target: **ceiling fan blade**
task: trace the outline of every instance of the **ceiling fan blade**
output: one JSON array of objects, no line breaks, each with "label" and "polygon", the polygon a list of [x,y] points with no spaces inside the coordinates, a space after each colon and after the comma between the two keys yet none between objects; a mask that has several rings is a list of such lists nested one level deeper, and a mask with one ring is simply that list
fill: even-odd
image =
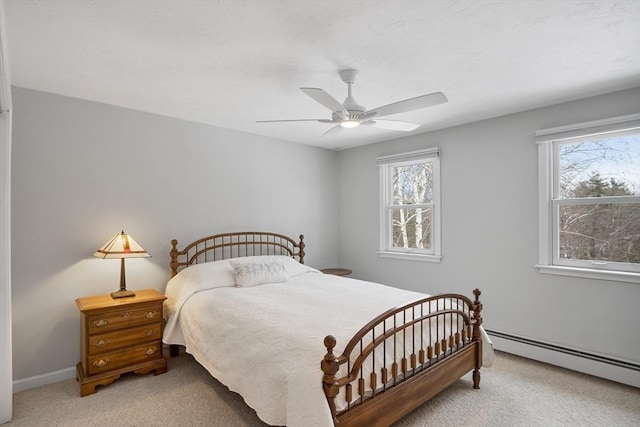
[{"label": "ceiling fan blade", "polygon": [[348,117],[349,114],[342,104],[324,90],[319,88],[312,88],[303,87],[301,90],[316,101],[332,111],[333,112],[340,112]]},{"label": "ceiling fan blade", "polygon": [[369,121],[362,122],[361,125],[371,126],[391,130],[410,132],[418,128],[421,124],[409,122],[390,120],[367,120]]},{"label": "ceiling fan blade", "polygon": [[341,125],[338,125],[331,128],[320,137],[323,137],[338,133],[339,132],[343,129]]},{"label": "ceiling fan blade", "polygon": [[325,122],[325,119],[294,119],[288,120],[290,119],[287,119],[283,120],[264,120],[256,121],[256,123],[264,123],[285,122],[306,122],[310,121],[319,122]]},{"label": "ceiling fan blade", "polygon": [[444,103],[448,101],[447,96],[440,92],[424,95],[408,99],[383,106],[367,111],[367,115],[375,113],[378,116],[385,116],[400,113],[416,110]]}]

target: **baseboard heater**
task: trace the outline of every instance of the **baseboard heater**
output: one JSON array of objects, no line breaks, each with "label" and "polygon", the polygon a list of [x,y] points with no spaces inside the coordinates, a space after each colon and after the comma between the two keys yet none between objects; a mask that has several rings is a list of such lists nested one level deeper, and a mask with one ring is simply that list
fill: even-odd
[{"label": "baseboard heater", "polygon": [[494,337],[513,341],[549,350],[560,352],[566,354],[583,358],[599,362],[640,372],[640,364],[635,363],[608,357],[587,352],[568,348],[557,345],[531,339],[515,335],[505,333],[488,329],[485,329],[488,335]]}]

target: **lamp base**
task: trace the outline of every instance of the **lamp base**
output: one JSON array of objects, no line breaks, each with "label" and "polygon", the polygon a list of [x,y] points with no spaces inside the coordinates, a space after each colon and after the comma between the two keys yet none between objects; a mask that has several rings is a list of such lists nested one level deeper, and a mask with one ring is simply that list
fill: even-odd
[{"label": "lamp base", "polygon": [[112,298],[116,299],[119,298],[127,297],[131,297],[135,296],[135,293],[132,291],[124,289],[125,290],[121,290],[114,292],[113,292],[110,294]]}]

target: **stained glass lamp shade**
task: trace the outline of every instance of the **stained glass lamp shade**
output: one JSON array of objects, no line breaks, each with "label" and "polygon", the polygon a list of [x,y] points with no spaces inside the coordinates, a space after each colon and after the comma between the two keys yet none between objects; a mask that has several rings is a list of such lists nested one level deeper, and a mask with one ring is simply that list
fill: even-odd
[{"label": "stained glass lamp shade", "polygon": [[112,298],[118,298],[135,296],[134,292],[126,289],[125,264],[125,258],[134,258],[151,257],[131,236],[122,232],[116,235],[101,248],[94,253],[93,256],[105,259],[121,258],[120,290],[111,293]]}]

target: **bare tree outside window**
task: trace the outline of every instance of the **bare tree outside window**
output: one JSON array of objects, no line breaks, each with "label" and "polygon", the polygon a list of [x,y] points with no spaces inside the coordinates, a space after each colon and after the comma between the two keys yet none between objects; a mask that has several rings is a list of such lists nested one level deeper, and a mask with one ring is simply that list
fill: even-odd
[{"label": "bare tree outside window", "polygon": [[621,135],[605,135],[597,139],[573,143],[559,143],[558,166],[558,180],[555,197],[557,213],[558,235],[558,258],[563,259],[585,260],[640,264],[640,204],[637,196],[640,196],[640,133],[629,133]]},{"label": "bare tree outside window", "polygon": [[440,162],[439,149],[434,147],[415,151],[381,156],[377,160],[380,182],[380,214],[379,257],[429,262],[440,262],[442,258],[441,253],[440,212]]},{"label": "bare tree outside window", "polygon": [[394,167],[392,179],[393,184],[392,191],[392,206],[391,210],[392,228],[392,243],[394,247],[404,248],[425,249],[431,248],[432,242],[432,215],[433,193],[433,166],[431,162],[413,164]]}]

